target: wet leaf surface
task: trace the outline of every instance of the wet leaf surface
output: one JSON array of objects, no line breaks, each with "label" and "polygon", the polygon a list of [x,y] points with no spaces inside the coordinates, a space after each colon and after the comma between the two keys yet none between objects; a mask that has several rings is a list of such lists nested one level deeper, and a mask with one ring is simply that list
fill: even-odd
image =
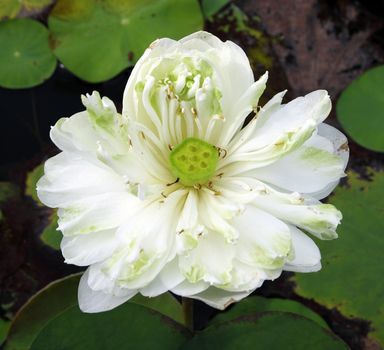
[{"label": "wet leaf surface", "polygon": [[153,2],[148,1],[143,3],[138,1],[123,2],[113,1],[106,1],[98,2],[89,0],[82,3],[71,1],[59,0],[55,6],[49,18],[49,28],[52,34],[52,40],[54,53],[68,69],[81,79],[91,82],[99,82],[112,78],[126,68],[133,65],[152,41],[160,37],[169,37],[177,39],[202,28],[202,15],[198,4],[196,0],[179,1],[175,0],[164,0]]},{"label": "wet leaf surface", "polygon": [[309,319],[315,322],[323,327],[328,328],[326,323],[319,315],[300,303],[292,300],[287,300],[276,298],[266,298],[258,296],[253,296],[245,299],[236,304],[224,313],[219,313],[210,323],[210,325],[214,325],[235,319],[240,316],[245,316],[264,312],[275,311],[293,313]]},{"label": "wet leaf surface", "polygon": [[330,309],[334,307],[347,317],[364,319],[370,322],[370,335],[384,344],[384,305],[382,301],[384,290],[383,284],[377,282],[384,273],[384,266],[381,262],[384,248],[384,225],[382,220],[384,212],[384,172],[370,171],[371,176],[369,180],[361,179],[355,172],[350,172],[346,186],[337,188],[330,202],[338,207],[343,213],[343,222],[339,231],[339,238],[333,242],[318,242],[323,258],[323,269],[315,274],[297,274],[294,278],[297,284],[296,290],[298,294],[306,298],[312,299]]},{"label": "wet leaf surface", "polygon": [[339,338],[316,323],[303,317],[293,314],[277,312],[269,312],[250,316],[240,317],[232,321],[220,324],[210,327],[196,335],[192,340],[185,345],[182,349],[220,349],[224,350],[228,349],[274,349],[278,350],[289,349],[299,350],[301,349],[336,350],[349,349]]},{"label": "wet leaf surface", "polygon": [[[5,350],[13,350],[30,349],[32,344],[39,334],[50,322],[70,308],[75,307],[77,313],[81,314],[77,309],[77,290],[81,274],[75,274],[56,281],[50,284],[41,290],[30,299],[18,312],[12,322],[10,329]],[[182,312],[180,303],[169,293],[167,293],[155,298],[145,298],[139,295],[131,299],[129,303],[143,306],[147,309],[156,311],[178,323],[182,323]],[[128,313],[125,317],[131,317]]]},{"label": "wet leaf surface", "polygon": [[383,92],[384,82],[384,66],[381,65],[366,72],[351,83],[342,93],[337,104],[337,117],[345,131],[358,143],[364,147],[374,151],[379,151],[384,152],[384,96]]},{"label": "wet leaf surface", "polygon": [[48,43],[49,33],[45,26],[38,22],[28,19],[17,19],[0,22],[0,41],[1,45],[0,58],[0,86],[8,88],[26,88],[38,85],[51,76],[56,66],[56,60],[52,53]]}]

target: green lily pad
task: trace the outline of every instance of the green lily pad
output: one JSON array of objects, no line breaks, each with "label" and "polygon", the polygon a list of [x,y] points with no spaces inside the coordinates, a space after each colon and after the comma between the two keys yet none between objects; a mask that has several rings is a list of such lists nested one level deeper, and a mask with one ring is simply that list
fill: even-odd
[{"label": "green lily pad", "polygon": [[5,18],[11,18],[9,19],[16,17],[20,11],[21,7],[21,3],[17,0],[0,0],[0,19]]},{"label": "green lily pad", "polygon": [[[50,284],[33,296],[20,310],[16,315],[11,325],[6,345],[6,350],[23,350],[30,349],[32,343],[40,332],[48,323],[48,322],[72,307],[77,307],[77,290],[81,274],[76,274],[56,281]],[[169,292],[154,298],[145,298],[139,295],[134,297],[128,302],[146,307],[148,309],[154,310],[174,320],[175,322],[182,323],[182,310],[180,304]]]},{"label": "green lily pad", "polygon": [[177,300],[171,293],[164,293],[164,294],[151,298],[145,297],[139,294],[132,298],[129,302],[144,306],[151,309],[155,310],[181,324],[185,323],[184,322],[181,304]]},{"label": "green lily pad", "polygon": [[312,321],[298,315],[288,313],[276,312],[269,312],[249,316],[241,317],[229,322],[223,323],[210,327],[199,333],[183,347],[183,350],[209,350],[214,349],[227,350],[258,349],[262,350],[266,349],[281,350],[293,349],[296,350],[340,350],[349,349],[339,338],[329,331]]},{"label": "green lily pad", "polygon": [[354,141],[366,148],[376,151],[384,152],[384,65],[369,70],[355,80],[344,90],[339,99],[336,107],[338,119],[346,132]]},{"label": "green lily pad", "polygon": [[51,3],[52,3],[52,0],[0,0],[0,19],[5,17],[11,19],[16,17],[20,12],[23,7],[28,11],[32,11],[42,9]]},{"label": "green lily pad", "polygon": [[0,346],[5,341],[7,333],[10,327],[11,322],[6,320],[0,319]]},{"label": "green lily pad", "polygon": [[[62,233],[57,230],[58,225],[57,220],[58,222],[57,210],[52,209],[47,219],[46,225],[40,234],[40,238],[43,243],[48,246],[56,250],[60,250],[60,245],[62,238]],[[37,195],[36,185],[39,179],[43,176],[44,172],[44,164],[40,164],[31,171],[27,173],[25,187],[25,194],[31,197],[36,203],[40,207],[44,207]],[[49,209],[46,208],[47,213],[49,213]]]},{"label": "green lily pad", "polygon": [[31,346],[31,350],[52,349],[67,349],[76,350],[91,349],[95,350],[114,349],[165,349],[169,350],[178,349],[190,336],[187,329],[166,316],[137,304],[131,303],[126,303],[108,312],[93,314],[82,313],[77,306],[72,307],[50,321],[46,327],[41,331]]},{"label": "green lily pad", "polygon": [[82,2],[71,0],[59,0],[50,15],[48,21],[53,40],[54,53],[69,70],[81,79],[91,82],[100,82],[112,78],[126,68],[133,65],[152,41],[160,37],[169,37],[177,39],[202,28],[203,24],[202,16],[197,0],[183,0],[136,1],[123,2],[114,0],[96,1],[89,0]]},{"label": "green lily pad", "polygon": [[202,0],[201,4],[202,6],[202,10],[204,14],[205,17],[208,18],[212,17],[215,14],[222,8],[229,3],[229,0]]},{"label": "green lily pad", "polygon": [[246,316],[269,311],[276,311],[293,313],[307,318],[315,322],[324,328],[328,328],[327,324],[320,316],[310,309],[298,302],[291,300],[272,298],[266,298],[258,296],[253,296],[247,298],[236,304],[227,311],[216,315],[210,323],[210,325],[214,325],[232,320],[242,316]]},{"label": "green lily pad", "polygon": [[0,57],[0,86],[7,88],[26,88],[38,85],[51,76],[55,69],[56,65],[56,60],[49,46],[49,31],[40,23],[30,19],[17,19],[0,22],[0,40],[1,44]]},{"label": "green lily pad", "polygon": [[[47,6],[51,4],[54,1],[50,0],[23,0],[21,1],[24,7],[28,10],[35,10],[42,9]],[[21,0],[17,0],[19,1]]]},{"label": "green lily pad", "polygon": [[44,174],[44,164],[42,163],[36,167],[31,171],[27,173],[26,179],[25,190],[25,194],[29,196],[35,201],[37,205],[42,206],[44,205],[40,202],[40,201],[37,195],[36,185],[38,181]]},{"label": "green lily pad", "polygon": [[384,245],[384,223],[383,219],[384,209],[384,172],[372,172],[372,177],[369,181],[360,179],[356,173],[350,172],[348,179],[348,187],[338,187],[330,200],[343,214],[344,218],[339,230],[339,237],[336,241],[328,242],[323,241],[317,242],[322,253],[323,268],[320,272],[313,274],[297,274],[294,278],[297,284],[296,291],[302,296],[313,299],[329,308],[336,308],[347,317],[356,317],[371,321],[372,333],[369,334],[384,344],[384,306],[383,302],[384,286],[380,281],[384,273],[383,257]]},{"label": "green lily pad", "polygon": [[60,244],[63,236],[62,235],[61,231],[57,231],[58,225],[58,219],[57,212],[56,210],[52,210],[52,212],[48,219],[48,223],[47,225],[41,233],[40,236],[41,241],[46,245],[56,250],[60,250]]},{"label": "green lily pad", "polygon": [[30,349],[31,344],[38,334],[50,320],[65,310],[77,304],[77,289],[81,274],[76,274],[54,282],[50,284],[33,296],[17,313],[12,322],[9,332],[5,349],[12,350]]}]

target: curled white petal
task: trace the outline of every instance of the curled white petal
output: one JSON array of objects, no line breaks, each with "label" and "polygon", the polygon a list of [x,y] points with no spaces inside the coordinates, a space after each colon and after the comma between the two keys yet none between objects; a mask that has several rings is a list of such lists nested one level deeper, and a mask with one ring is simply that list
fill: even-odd
[{"label": "curled white petal", "polygon": [[119,290],[117,289],[112,292],[107,293],[99,290],[94,290],[89,287],[88,280],[88,271],[86,271],[81,278],[78,291],[78,296],[79,306],[82,311],[88,313],[95,313],[107,311],[112,309],[122,304],[134,296],[138,291],[132,290]]}]

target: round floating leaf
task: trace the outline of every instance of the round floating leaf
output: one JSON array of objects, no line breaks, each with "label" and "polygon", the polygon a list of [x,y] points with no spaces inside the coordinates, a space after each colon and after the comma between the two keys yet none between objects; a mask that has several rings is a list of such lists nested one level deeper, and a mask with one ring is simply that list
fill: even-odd
[{"label": "round floating leaf", "polygon": [[6,320],[0,319],[0,346],[2,345],[5,340],[6,336],[10,326],[10,321]]},{"label": "round floating leaf", "polygon": [[44,164],[40,164],[31,171],[27,173],[26,180],[25,190],[25,194],[31,197],[39,206],[43,206],[43,205],[40,201],[37,195],[36,185],[38,181],[44,174]]},{"label": "round floating leaf", "polygon": [[108,312],[93,314],[82,313],[77,306],[68,309],[51,321],[39,334],[31,346],[31,350],[52,349],[67,349],[76,350],[91,349],[95,350],[114,349],[165,349],[169,350],[178,349],[190,336],[186,328],[175,322],[171,319],[145,307],[134,303],[126,303]]},{"label": "round floating leaf", "polygon": [[162,314],[171,318],[178,323],[183,324],[184,322],[183,317],[182,306],[171,293],[165,293],[155,297],[149,298],[138,294],[128,302],[144,306],[150,309],[156,310]]},{"label": "round floating leaf", "polygon": [[323,327],[328,328],[328,326],[324,320],[317,314],[310,309],[300,303],[295,301],[275,298],[266,298],[258,296],[253,296],[247,298],[236,304],[227,311],[216,315],[210,323],[212,325],[229,321],[237,318],[241,316],[246,316],[269,311],[273,311],[288,312],[300,315],[309,319],[310,319]]},{"label": "round floating leaf", "polygon": [[14,318],[11,325],[6,345],[6,350],[13,350],[30,349],[31,344],[38,334],[50,320],[68,308],[77,305],[77,289],[80,278],[80,273],[54,282],[50,284],[33,296],[19,311]]},{"label": "round floating leaf", "polygon": [[70,71],[82,79],[91,82],[98,82],[110,79],[129,66],[133,65],[152,41],[159,37],[169,37],[177,39],[202,28],[203,22],[199,6],[197,0],[188,0],[130,1],[125,2],[113,0],[95,1],[89,0],[82,2],[71,0],[59,0],[55,6],[49,18],[49,25],[53,38],[54,53]]},{"label": "round floating leaf", "polygon": [[210,327],[199,333],[183,347],[183,350],[209,350],[213,349],[228,350],[258,349],[263,350],[267,349],[280,350],[294,349],[295,350],[343,350],[348,348],[341,340],[332,333],[314,322],[303,317],[288,313],[272,312],[242,317],[229,322],[223,323]]},{"label": "round floating leaf", "polygon": [[337,105],[337,116],[342,126],[350,137],[362,146],[372,150],[384,152],[384,65],[372,69],[366,72],[354,81],[344,90],[339,99]]},{"label": "round floating leaf", "polygon": [[32,11],[42,9],[48,5],[53,1],[51,0],[0,0],[0,19],[5,17],[11,19],[16,17],[19,13],[23,6],[26,11]]},{"label": "round floating leaf", "polygon": [[[19,350],[30,349],[32,343],[40,332],[48,322],[66,310],[78,305],[77,294],[78,286],[81,274],[76,274],[56,281],[50,284],[33,296],[20,310],[16,315],[12,323],[8,336],[6,350]],[[145,298],[140,295],[135,296],[128,302],[143,306],[149,309],[154,310],[172,319],[177,322],[182,323],[182,311],[180,303],[169,293],[165,293],[155,298]]]},{"label": "round floating leaf", "polygon": [[21,2],[17,0],[0,0],[0,20],[3,18],[15,18],[18,14],[20,12],[21,6]]},{"label": "round floating leaf", "polygon": [[202,3],[202,10],[204,14],[205,17],[207,18],[211,17],[216,13],[222,8],[229,3],[229,0],[202,0],[201,5]]},{"label": "round floating leaf", "polygon": [[329,308],[336,308],[347,317],[357,317],[371,321],[372,335],[384,344],[384,306],[383,302],[384,292],[384,285],[380,282],[384,272],[383,256],[384,246],[384,223],[383,219],[384,209],[384,172],[373,172],[370,180],[361,180],[356,173],[350,172],[348,179],[348,186],[337,188],[330,200],[343,214],[343,220],[339,230],[339,237],[336,241],[328,242],[322,241],[318,242],[323,258],[323,268],[320,272],[313,274],[297,274],[294,278],[297,284],[297,293],[307,298],[312,298]]},{"label": "round floating leaf", "polygon": [[33,10],[37,10],[42,9],[52,3],[52,0],[21,0],[22,2],[22,3],[26,9],[30,11]]},{"label": "round floating leaf", "polygon": [[56,210],[52,210],[52,214],[48,217],[48,221],[47,225],[43,230],[40,235],[40,238],[43,243],[48,246],[56,250],[60,250],[60,244],[63,236],[61,232],[57,230],[58,226],[58,218]]},{"label": "round floating leaf", "polygon": [[[57,230],[58,226],[58,222],[57,211],[52,209],[50,211],[47,207],[46,211],[48,216],[46,225],[43,230],[40,234],[40,238],[43,243],[48,246],[56,250],[60,250],[60,245],[62,238],[62,233]],[[27,173],[25,187],[25,194],[31,197],[35,201],[38,206],[44,207],[37,195],[36,185],[39,179],[43,176],[44,172],[44,164],[40,164],[31,171]]]},{"label": "round floating leaf", "polygon": [[52,75],[56,65],[56,60],[51,51],[48,40],[49,36],[48,30],[40,23],[36,21],[28,19],[17,19],[0,22],[0,40],[1,44],[0,57],[0,86],[8,88],[25,88],[34,86],[39,84]]}]

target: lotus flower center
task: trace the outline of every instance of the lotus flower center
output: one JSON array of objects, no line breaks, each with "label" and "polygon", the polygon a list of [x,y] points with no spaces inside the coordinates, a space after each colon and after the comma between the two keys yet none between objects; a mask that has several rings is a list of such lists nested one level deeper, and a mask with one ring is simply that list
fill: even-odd
[{"label": "lotus flower center", "polygon": [[210,179],[215,172],[219,157],[218,151],[216,147],[204,141],[197,138],[187,138],[173,149],[170,154],[170,162],[172,174],[177,177],[182,184],[188,186],[193,186],[197,184],[204,184]]}]

